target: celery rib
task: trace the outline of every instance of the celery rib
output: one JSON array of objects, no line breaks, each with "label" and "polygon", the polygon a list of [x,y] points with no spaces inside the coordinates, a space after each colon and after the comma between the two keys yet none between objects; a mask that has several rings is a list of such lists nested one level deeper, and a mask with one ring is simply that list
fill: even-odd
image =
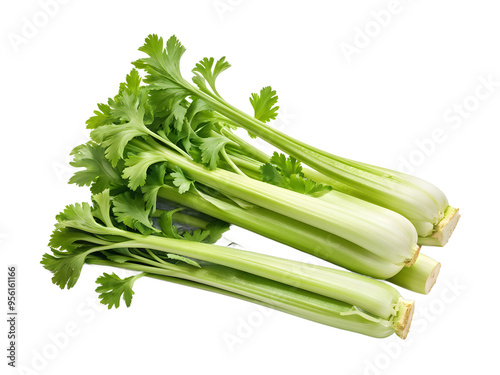
[{"label": "celery rib", "polygon": [[[398,326],[400,318],[397,314],[385,319],[356,310],[354,306],[340,301],[278,282],[227,267],[213,264],[203,263],[202,268],[194,271],[179,271],[163,270],[136,264],[127,263],[117,264],[105,260],[89,259],[87,263],[105,266],[109,266],[145,272],[148,277],[217,293],[264,306],[322,324],[378,338],[388,337],[395,332],[399,334],[401,330]],[[399,311],[399,299],[391,309]],[[405,329],[409,328],[410,322],[406,322]]]}]

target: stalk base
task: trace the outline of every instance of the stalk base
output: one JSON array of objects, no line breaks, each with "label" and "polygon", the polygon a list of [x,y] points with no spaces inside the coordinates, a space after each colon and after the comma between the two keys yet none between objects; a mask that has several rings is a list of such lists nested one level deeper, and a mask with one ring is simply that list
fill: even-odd
[{"label": "stalk base", "polygon": [[430,292],[436,281],[441,267],[440,263],[428,257],[424,254],[420,254],[415,264],[409,268],[403,267],[400,272],[386,280],[394,284],[415,292],[423,294],[427,294]]},{"label": "stalk base", "polygon": [[396,316],[395,316],[393,325],[395,330],[396,335],[397,335],[404,340],[407,336],[409,332],[414,312],[414,301],[407,300],[400,298],[398,302],[399,310]]},{"label": "stalk base", "polygon": [[440,271],[441,265],[441,263],[437,263],[429,275],[425,284],[425,294],[428,294],[436,282],[438,276]]},{"label": "stalk base", "polygon": [[460,218],[459,209],[454,207],[448,206],[445,212],[443,219],[436,225],[435,230],[430,236],[426,237],[418,237],[418,245],[437,246],[443,247],[447,243],[453,232]]},{"label": "stalk base", "polygon": [[421,246],[417,246],[416,250],[414,251],[413,256],[411,260],[404,264],[404,267],[409,267],[416,263],[418,257],[420,253]]}]

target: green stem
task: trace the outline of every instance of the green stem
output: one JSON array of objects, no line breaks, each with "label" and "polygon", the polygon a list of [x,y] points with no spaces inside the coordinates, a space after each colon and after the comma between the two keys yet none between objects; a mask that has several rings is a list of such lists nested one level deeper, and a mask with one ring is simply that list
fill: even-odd
[{"label": "green stem", "polygon": [[[422,222],[415,220],[410,220],[416,228],[419,234],[418,245],[440,246],[444,246],[451,234],[459,218],[455,218],[454,222],[450,223],[445,226],[441,223],[446,220],[448,215],[452,216],[458,210],[448,205],[445,197],[443,202],[435,201],[439,207],[446,207],[443,214],[440,222],[435,224],[428,222]],[[351,186],[344,184],[336,179],[330,178],[321,173],[309,168],[303,168],[303,172],[306,178],[312,179],[317,182],[324,183],[330,186],[335,190],[368,202],[372,202],[372,196],[365,194]],[[245,172],[246,175],[259,180],[261,179],[260,167],[262,166],[262,162],[240,154],[233,154],[231,157],[234,163]],[[247,143],[243,149],[249,155],[254,155],[259,151]],[[382,169],[377,167],[372,167],[377,169],[388,175],[396,172]],[[268,160],[271,158],[264,153],[263,160]],[[233,141],[240,142],[245,142],[236,137]],[[405,176],[405,178],[411,180],[416,178],[410,176]],[[431,186],[427,189],[431,191],[436,188]],[[440,197],[440,193],[436,192],[435,196]],[[425,183],[421,180],[417,181],[421,184]],[[433,199],[436,198],[432,195],[428,195]]]},{"label": "green stem", "polygon": [[[210,221],[199,218],[186,214],[179,212],[175,212],[172,216],[174,222],[178,222],[178,223],[194,227],[201,229],[206,229],[210,222]],[[163,210],[158,210],[153,213],[152,217],[159,217],[163,213],[167,211]]]},{"label": "green stem", "polygon": [[321,173],[342,183],[352,187],[371,197],[372,202],[400,213],[409,218],[422,221],[434,221],[438,219],[439,211],[435,201],[427,193],[398,174],[390,175],[380,173],[376,167],[342,158],[313,147],[272,128],[258,120],[236,108],[221,98],[216,98],[206,94],[189,83],[189,90],[209,103],[217,111],[238,125],[306,164]]},{"label": "green stem", "polygon": [[396,331],[397,323],[394,317],[388,320],[384,320],[375,316],[367,317],[354,313],[353,306],[334,299],[251,274],[226,267],[213,264],[204,264],[201,269],[191,269],[186,272],[181,271],[173,273],[140,265],[125,263],[119,265],[109,261],[93,259],[87,263],[107,266],[111,266],[144,272],[148,277],[209,291],[258,304],[326,325],[380,338],[389,336]]},{"label": "green stem", "polygon": [[190,160],[192,160],[191,156],[172,142],[171,141],[160,136],[154,132],[146,128],[149,135],[158,140],[162,143],[169,147],[173,149],[185,157]]},{"label": "green stem", "polygon": [[255,160],[261,162],[262,164],[269,162],[270,157],[265,153],[253,146],[236,135],[230,130],[222,129],[221,133],[228,138],[239,145],[239,147],[243,154],[247,155],[254,158]]},{"label": "green stem", "polygon": [[[142,262],[154,267],[159,267],[163,269],[172,269],[172,265],[170,263],[163,261],[155,255],[148,249],[146,249],[148,253],[154,260],[149,259],[145,257],[135,254],[130,254],[131,257],[136,261]],[[127,244],[127,242],[126,242],[122,244]]]},{"label": "green stem", "polygon": [[195,192],[187,192],[183,194],[179,194],[176,188],[165,185],[158,192],[159,197],[163,198],[199,211],[203,213],[246,229],[330,262],[358,273],[364,274],[372,277],[384,279],[393,276],[401,270],[402,266],[395,265],[353,243],[319,229],[260,207],[255,207],[244,209],[235,204],[212,198],[211,203]]},{"label": "green stem", "polygon": [[165,266],[170,266],[171,264],[158,257],[154,252],[149,249],[146,249],[146,250],[150,256],[154,259],[159,263],[163,264]]},{"label": "green stem", "polygon": [[366,311],[382,318],[387,319],[396,312],[392,309],[400,296],[395,289],[381,282],[357,274],[270,256],[262,254],[213,245],[154,236],[145,236],[134,233],[127,232],[127,237],[133,240],[120,243],[123,247],[140,248],[147,248],[215,263],[240,270],[316,293],[354,305]]},{"label": "green stem", "polygon": [[[435,265],[439,263],[421,254],[414,265],[410,267],[403,267],[394,265],[356,245],[318,229],[289,218],[259,207],[244,209],[234,204],[213,198],[212,203],[206,200],[196,193],[190,192],[179,194],[176,188],[166,185],[157,192],[159,197],[184,205],[221,220],[228,222],[246,229],[330,262],[352,271],[380,279],[387,279],[392,283],[418,293],[422,293],[428,280],[433,279],[435,272],[433,267],[421,267],[429,262]],[[421,255],[423,259],[419,261]]]},{"label": "green stem", "polygon": [[422,254],[420,254],[415,263],[410,267],[404,267],[401,271],[391,278],[387,280],[404,288],[423,294],[428,294],[435,283],[441,267],[440,263]]},{"label": "green stem", "polygon": [[221,151],[223,157],[233,170],[240,175],[247,177],[236,165],[228,155],[224,147]]},{"label": "green stem", "polygon": [[[334,204],[329,204],[318,199],[294,192],[221,169],[209,170],[198,164],[190,161],[170,150],[158,145],[156,149],[173,166],[179,166],[192,179],[219,191],[260,206],[339,236],[362,247],[395,264],[402,265],[412,259],[416,246],[417,237],[415,230],[408,221],[399,215],[366,202],[359,200],[354,201],[351,197],[333,191],[329,193]],[[366,210],[377,216],[378,220],[366,220]]]}]

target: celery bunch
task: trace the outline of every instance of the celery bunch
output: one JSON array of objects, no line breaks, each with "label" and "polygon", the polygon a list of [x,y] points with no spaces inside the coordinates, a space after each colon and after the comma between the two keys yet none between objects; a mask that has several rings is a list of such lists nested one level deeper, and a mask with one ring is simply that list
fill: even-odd
[{"label": "celery bunch", "polygon": [[180,230],[174,225],[175,210],[165,211],[159,217],[159,229],[139,218],[147,216],[147,210],[143,202],[124,194],[111,197],[108,189],[92,197],[93,205],[86,203],[69,205],[57,217],[57,223],[49,244],[53,253],[44,255],[42,265],[53,273],[53,283],[63,288],[71,288],[77,283],[84,263],[118,267],[142,272],[136,275],[123,279],[114,274],[105,274],[97,279],[100,301],[110,307],[118,307],[122,298],[129,307],[133,296],[132,286],[141,276],[149,276],[210,290],[269,306],[310,320],[376,337],[385,337],[393,333],[406,338],[413,311],[413,302],[402,299],[395,289],[381,282],[352,273],[236,249],[212,245],[228,227],[222,222],[212,222],[203,230],[188,231]]},{"label": "celery bunch", "polygon": [[152,90],[158,91],[152,95],[162,96],[189,97],[202,100],[220,115],[226,118],[228,125],[245,128],[253,136],[258,136],[291,156],[313,168],[306,176],[327,184],[336,190],[389,209],[406,217],[417,229],[420,244],[443,246],[447,241],[459,218],[457,210],[449,205],[446,196],[436,187],[428,182],[406,174],[340,157],[314,147],[291,137],[265,124],[277,116],[277,93],[269,87],[263,88],[259,94],[251,94],[250,100],[255,112],[253,117],[236,108],[222,98],[215,87],[215,81],[219,74],[231,66],[224,57],[216,62],[213,58],[203,58],[193,70],[193,85],[183,78],[180,72],[180,59],[185,49],[175,37],[171,37],[164,48],[162,38],[150,34],[141,50],[149,56],[135,61],[135,66],[145,70],[148,74],[146,80]]},{"label": "celery bunch", "polygon": [[[52,251],[44,255],[42,265],[54,274],[52,281],[62,288],[73,288],[85,263],[138,271],[136,275],[123,279],[107,272],[97,280],[100,301],[110,307],[118,307],[122,298],[129,307],[133,294],[133,283],[145,276],[224,294],[267,306],[314,321],[376,337],[385,337],[393,333],[406,338],[413,313],[413,302],[404,300],[394,288],[373,278],[383,279],[420,293],[428,293],[439,272],[439,263],[419,253],[421,244],[444,245],[458,219],[457,210],[449,206],[445,196],[431,184],[403,174],[337,157],[291,138],[264,124],[277,116],[277,93],[268,86],[249,98],[256,114],[250,116],[232,106],[221,97],[215,86],[216,77],[230,66],[225,59],[204,58],[195,66],[193,84],[184,79],[180,71],[180,61],[185,49],[174,36],[166,42],[152,34],[140,49],[148,56],[138,60],[116,95],[103,104],[87,122],[92,140],[73,149],[71,165],[78,169],[70,180],[74,184],[91,187],[92,203],[72,204],[59,214],[49,245]],[[232,223],[355,272],[348,272],[215,245]],[[268,156],[234,134],[239,126],[271,143],[286,153]],[[146,73],[143,81],[139,69]]]}]

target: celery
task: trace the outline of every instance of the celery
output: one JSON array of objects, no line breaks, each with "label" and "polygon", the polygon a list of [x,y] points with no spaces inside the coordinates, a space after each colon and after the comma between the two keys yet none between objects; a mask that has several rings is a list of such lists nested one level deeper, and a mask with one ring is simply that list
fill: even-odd
[{"label": "celery", "polygon": [[[396,266],[343,239],[279,215],[259,207],[244,209],[231,202],[211,197],[208,201],[199,194],[188,192],[182,195],[175,188],[165,185],[158,191],[158,196],[181,205],[197,210],[221,220],[229,222],[287,245],[358,273],[377,278],[386,279],[392,283],[418,293],[428,294],[436,281],[440,268],[440,263],[420,253],[415,263],[409,267]],[[207,222],[197,221],[201,227],[205,227]],[[192,222],[191,219],[186,218],[180,222]],[[182,215],[183,218],[190,215]]]},{"label": "celery", "polygon": [[[85,168],[75,173],[70,182],[80,185],[90,185],[94,194],[109,188],[114,194],[126,191],[139,202],[145,199],[148,209],[154,210],[157,195],[164,191],[164,186],[175,186],[178,194],[184,197],[194,194],[202,201],[218,207],[226,203],[235,208],[243,208],[223,216],[211,215],[257,232],[357,272],[379,278],[394,276],[403,266],[411,264],[418,253],[417,234],[409,221],[398,214],[331,189],[296,175],[294,188],[307,190],[323,197],[318,198],[279,187],[245,175],[241,171],[238,158],[248,158],[254,169],[263,164],[251,158],[262,158],[262,154],[246,146],[220,123],[220,119],[200,101],[181,101],[176,104],[162,104],[165,99],[161,89],[152,96],[151,87],[142,85],[137,71],[133,70],[120,87],[118,95],[108,101],[108,105],[99,105],[100,110],[88,122],[93,142],[74,148],[72,166]],[[140,220],[144,226],[149,216],[143,213]],[[282,227],[288,228],[284,233]]]},{"label": "celery", "polygon": [[158,196],[202,212],[221,220],[223,220],[300,250],[353,271],[377,278],[387,278],[395,275],[404,266],[393,264],[355,244],[317,228],[257,206],[244,209],[230,201],[202,195],[196,192],[187,192],[181,195],[175,188],[165,185],[158,191]]},{"label": "celery", "polygon": [[[70,181],[82,185],[92,185],[93,192],[100,192],[103,188],[122,189],[124,185],[135,195],[142,190],[150,208],[154,206],[158,187],[165,179],[178,188],[179,194],[209,188],[225,196],[237,204],[246,208],[254,206],[260,207],[341,238],[396,266],[410,265],[418,253],[417,233],[409,221],[400,215],[359,199],[354,198],[296,175],[293,180],[294,189],[288,190],[244,175],[233,160],[234,156],[243,150],[232,140],[221,119],[202,101],[194,99],[190,102],[173,97],[152,85],[142,86],[137,70],[132,70],[120,88],[118,95],[108,101],[108,105],[100,105],[100,110],[88,122],[93,142],[77,147],[73,152],[75,159],[72,165],[87,169],[76,173]],[[307,194],[320,195],[328,193],[329,203]],[[164,170],[152,176],[149,171],[159,168]],[[153,64],[162,64],[167,62],[161,58]],[[223,169],[227,164],[234,171]],[[162,56],[162,44],[157,52]],[[155,179],[153,186],[147,178]]]},{"label": "celery", "polygon": [[[364,313],[355,307],[343,302],[281,283],[230,268],[214,264],[204,263],[202,268],[181,273],[132,263],[117,263],[102,259],[90,258],[86,263],[97,265],[108,266],[144,272],[138,275],[192,287],[244,300],[329,326],[351,331],[378,338],[383,338],[395,333],[404,340],[409,332],[413,310],[413,302],[399,298],[393,310],[397,312],[388,319],[383,319],[370,314]],[[101,287],[106,286],[107,278],[101,278],[97,280]],[[117,288],[114,284],[112,288],[106,288],[107,292],[117,294]],[[119,283],[118,278],[112,280]],[[105,295],[101,294],[101,300]],[[174,268],[180,267],[175,264]],[[123,284],[126,280],[121,280]]]},{"label": "celery", "polygon": [[[137,157],[128,165],[128,169],[139,168],[144,171],[149,164],[164,161],[170,163],[174,166],[181,167],[184,173],[192,179],[228,195],[233,196],[312,226],[343,238],[358,245],[375,254],[397,265],[402,265],[412,259],[417,247],[416,243],[417,239],[415,230],[408,221],[401,216],[393,212],[338,192],[333,191],[327,194],[329,198],[328,202],[322,201],[315,198],[303,195],[221,169],[208,170],[197,164],[158,144],[145,146],[133,140],[131,144],[137,147]],[[126,168],[124,174],[128,173]]]},{"label": "celery", "polygon": [[[50,242],[52,254],[44,254],[42,264],[54,274],[52,281],[61,288],[74,286],[78,280],[84,263],[102,260],[145,272],[182,278],[258,299],[260,287],[264,287],[262,301],[269,302],[282,284],[286,284],[283,290],[299,289],[296,302],[303,305],[297,310],[288,292],[284,292],[284,299],[289,301],[281,306],[291,311],[302,311],[299,315],[307,317],[304,313],[308,308],[308,296],[318,295],[317,300],[330,301],[322,309],[332,308],[332,314],[357,315],[366,320],[390,325],[399,321],[399,312],[403,305],[399,293],[387,284],[356,274],[328,268],[200,242],[211,234],[209,229],[203,232],[187,233],[182,237],[172,224],[173,211],[163,213],[160,217],[160,230],[142,220],[137,200],[127,194],[113,197],[106,191],[93,196],[93,207],[85,203],[67,206],[57,217],[57,223]],[[107,304],[118,306],[121,294],[129,305],[132,297],[131,287],[140,275],[129,278],[122,283],[113,275],[106,275],[99,279],[105,284],[100,289]],[[332,319],[331,325],[342,327],[343,318]],[[349,325],[350,318],[346,318],[346,329],[357,329]],[[335,309],[341,305],[349,309]],[[218,239],[218,234],[210,241]],[[215,227],[216,234],[221,230]],[[367,334],[374,334],[368,329]],[[140,233],[147,230],[148,234]],[[256,277],[256,283],[251,282]]]},{"label": "celery", "polygon": [[387,280],[404,288],[423,294],[428,294],[435,283],[441,267],[440,263],[422,254],[420,254],[415,263],[410,268],[404,268],[398,273]]},{"label": "celery", "polygon": [[[215,63],[213,58],[201,60],[194,69],[193,85],[183,78],[180,72],[180,59],[185,49],[175,37],[171,37],[164,48],[163,39],[151,34],[140,49],[150,57],[138,59],[135,63],[136,67],[146,70],[148,74],[146,81],[151,89],[158,92],[157,96],[167,100],[171,98],[190,97],[200,99],[225,119],[229,126],[237,126],[248,130],[251,135],[259,137],[313,168],[318,172],[312,176],[317,181],[326,183],[339,191],[359,198],[401,214],[413,223],[421,238],[419,243],[444,246],[458,220],[458,214],[451,220],[447,220],[445,213],[449,206],[446,197],[437,187],[423,180],[398,172],[339,157],[316,148],[289,136],[265,124],[277,116],[277,94],[269,87],[262,88],[260,95],[252,94],[250,100],[255,112],[255,118],[236,108],[223,99],[215,87],[215,80],[220,73],[230,67],[224,57]],[[449,223],[447,227],[443,226],[443,221]],[[429,236],[433,239],[426,241]],[[444,230],[445,236],[440,232]]]}]

